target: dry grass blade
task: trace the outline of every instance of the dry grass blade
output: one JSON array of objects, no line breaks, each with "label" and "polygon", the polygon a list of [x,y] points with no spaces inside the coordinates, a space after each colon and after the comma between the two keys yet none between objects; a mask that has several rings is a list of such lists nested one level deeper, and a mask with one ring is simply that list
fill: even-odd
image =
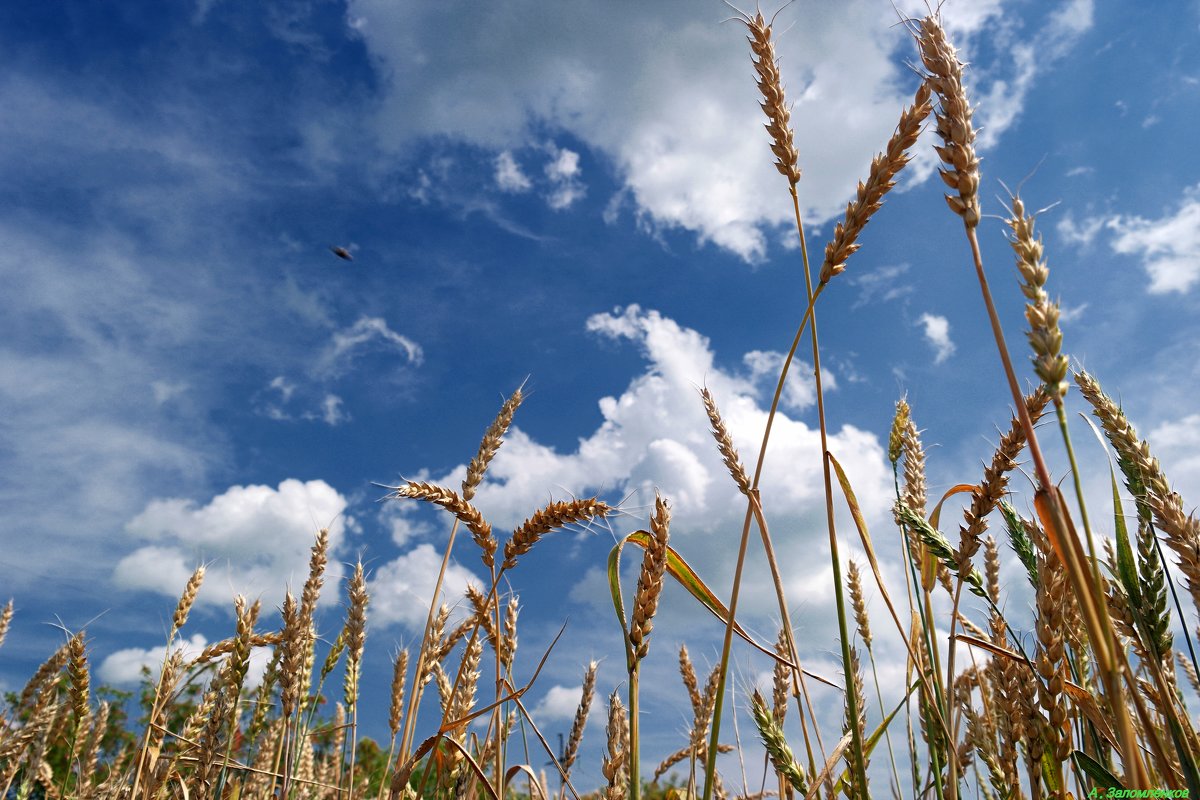
[{"label": "dry grass blade", "polygon": [[893,180],[910,159],[909,151],[916,142],[922,126],[932,109],[929,82],[923,82],[918,88],[912,105],[903,111],[897,128],[887,144],[885,151],[873,158],[866,183],[859,181],[856,198],[847,205],[844,220],[839,222],[835,228],[833,237],[826,247],[823,264],[820,271],[819,284],[823,285],[844,271],[847,259],[861,247],[856,240],[875,212],[881,208],[884,196],[895,184]]}]

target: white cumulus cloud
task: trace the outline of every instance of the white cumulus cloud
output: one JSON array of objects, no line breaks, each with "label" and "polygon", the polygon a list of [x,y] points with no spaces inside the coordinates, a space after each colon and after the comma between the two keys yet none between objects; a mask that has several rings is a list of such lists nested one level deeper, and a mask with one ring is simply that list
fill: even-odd
[{"label": "white cumulus cloud", "polygon": [[[161,668],[166,654],[166,645],[143,648],[134,647],[124,648],[107,655],[98,668],[98,675],[104,683],[120,687],[136,686],[144,679],[143,670],[148,670],[151,676],[156,676]],[[255,687],[259,685],[272,654],[269,649],[260,647],[252,649],[244,686]],[[176,640],[173,650],[181,651],[186,661],[198,656],[210,642],[201,634],[197,633],[188,638]]]},{"label": "white cumulus cloud", "polygon": [[950,326],[946,317],[927,313],[923,313],[918,320],[918,324],[923,327],[924,336],[935,352],[934,364],[941,364],[955,352],[956,347],[950,336]]},{"label": "white cumulus cloud", "polygon": [[[400,624],[414,631],[421,631],[426,621],[437,575],[440,569],[442,554],[428,543],[420,545],[376,570],[369,583],[372,623],[380,625]],[[443,600],[453,605],[460,601],[469,582],[482,587],[488,585],[463,565],[450,563],[443,581]]]},{"label": "white cumulus cloud", "polygon": [[[636,14],[612,14],[604,5],[552,5],[523,0],[485,7],[463,2],[400,6],[388,0],[350,0],[347,12],[388,87],[374,127],[383,146],[402,153],[416,140],[446,137],[497,151],[532,146],[547,125],[563,130],[614,164],[621,196],[629,200],[639,220],[653,229],[681,228],[751,261],[764,258],[769,230],[790,220],[785,185],[772,166],[745,40],[735,26],[719,24],[728,13],[721,6],[671,0],[639,8]],[[914,81],[903,61],[915,59],[912,42],[896,21],[893,7],[868,0],[849,0],[834,7],[785,11],[778,21],[776,43],[804,170],[802,201],[806,217],[818,223],[837,214],[893,130],[902,107],[910,101]],[[1005,35],[1005,57],[971,71],[970,80],[980,106],[981,144],[988,146],[1019,116],[1036,75],[1069,47],[1091,23],[1090,1],[1074,0],[1057,6],[1038,31],[1010,31],[1003,0],[948,4],[942,9],[946,24],[968,62],[977,35]],[[908,181],[931,174],[933,157],[927,152],[914,162]],[[927,12],[924,2],[900,2],[900,12],[917,17]]]},{"label": "white cumulus cloud", "polygon": [[[473,502],[497,528],[515,524],[545,503],[548,486],[579,497],[599,492],[629,497],[631,519],[617,518],[609,522],[618,530],[633,529],[658,490],[673,506],[672,530],[688,537],[685,549],[700,572],[724,583],[731,573],[745,503],[722,462],[697,390],[702,384],[712,392],[744,461],[752,468],[766,419],[770,396],[739,360],[731,370],[717,365],[708,338],[656,312],[633,305],[591,316],[586,327],[598,336],[636,345],[646,365],[620,394],[599,399],[602,423],[566,452],[539,443],[516,424],[509,432]],[[782,559],[794,565],[785,579],[790,597],[821,605],[831,599],[828,562],[812,556],[825,534],[819,432],[789,408],[777,415],[760,485],[770,519],[793,534],[777,545]],[[890,503],[891,473],[877,436],[847,425],[830,429],[829,448],[848,471],[868,518],[884,520]],[[749,587],[744,608],[770,613],[772,595],[768,584]],[[432,479],[443,485],[454,485],[465,473],[465,464]],[[557,546],[548,540],[538,548]]]},{"label": "white cumulus cloud", "polygon": [[495,182],[500,189],[507,192],[518,193],[529,190],[532,184],[515,159],[511,151],[505,149],[495,158]]},{"label": "white cumulus cloud", "polygon": [[1106,224],[1114,235],[1111,245],[1114,252],[1138,257],[1150,278],[1149,292],[1156,295],[1171,292],[1187,293],[1200,279],[1200,183],[1188,190],[1177,211],[1155,219],[1149,219],[1138,216],[1127,217],[1117,216]]},{"label": "white cumulus cloud", "polygon": [[[582,698],[582,685],[568,686],[557,684],[548,689],[542,699],[531,714],[539,724],[573,719]],[[589,709],[589,719],[594,725],[599,717],[600,704],[598,698],[594,696],[593,701]]]},{"label": "white cumulus cloud", "polygon": [[[265,485],[233,486],[204,505],[182,498],[156,499],[125,526],[125,534],[137,545],[117,563],[112,577],[120,588],[148,590],[176,597],[197,564],[208,563],[208,574],[197,601],[224,606],[238,593],[263,600],[265,606],[279,604],[286,586],[298,587],[307,576],[309,552],[319,528],[328,526],[331,553],[337,552],[347,527],[346,498],[325,482],[287,479],[274,488]],[[327,585],[338,581],[342,566],[331,557],[326,575]],[[332,592],[322,599],[333,601]]]}]

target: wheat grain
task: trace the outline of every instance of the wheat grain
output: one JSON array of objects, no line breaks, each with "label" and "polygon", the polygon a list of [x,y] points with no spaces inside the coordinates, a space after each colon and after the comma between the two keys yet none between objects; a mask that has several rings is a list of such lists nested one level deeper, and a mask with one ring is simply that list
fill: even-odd
[{"label": "wheat grain", "polygon": [[848,570],[848,587],[858,633],[865,646],[870,649],[872,639],[859,567],[854,560],[850,560]]},{"label": "wheat grain", "polygon": [[366,627],[366,612],[369,601],[362,561],[358,561],[348,585],[349,606],[345,628],[346,632],[347,664],[344,685],[344,697],[347,708],[353,709],[357,703],[359,674],[365,645]]},{"label": "wheat grain", "polygon": [[[1025,430],[1019,418],[1014,414],[1009,430],[1003,435],[979,485],[972,492],[971,504],[964,512],[964,525],[960,527],[960,540],[958,556],[961,560],[959,572],[969,569],[970,560],[978,550],[983,533],[987,530],[986,518],[1004,496],[1007,490],[1007,473],[1016,468],[1018,456],[1026,443]],[[1051,396],[1040,388],[1025,397],[1024,401],[1028,415],[1035,424],[1039,421]]]},{"label": "wheat grain", "polygon": [[0,645],[2,645],[6,637],[8,631],[10,627],[14,612],[14,600],[10,598],[2,610],[0,610]]},{"label": "wheat grain", "polygon": [[932,109],[929,82],[922,82],[918,88],[912,106],[903,110],[897,129],[889,140],[884,151],[873,158],[866,182],[858,182],[856,198],[847,205],[844,220],[837,223],[833,236],[826,247],[819,280],[819,285],[825,285],[834,277],[845,271],[847,259],[860,248],[857,238],[875,213],[881,208],[884,195],[894,186],[895,177],[910,159],[909,151],[916,142],[922,126]]},{"label": "wheat grain", "polygon": [[609,505],[593,497],[588,499],[553,502],[536,512],[520,526],[514,530],[504,549],[505,559],[501,566],[502,570],[508,570],[514,568],[519,557],[528,553],[541,537],[559,528],[580,522],[605,518],[613,509]]},{"label": "wheat grain", "polygon": [[662,588],[666,565],[669,532],[670,510],[664,499],[656,495],[656,508],[650,524],[652,536],[647,544],[638,580],[629,633],[629,639],[635,664],[648,654],[648,641]]},{"label": "wheat grain", "polygon": [[1098,417],[1107,436],[1121,458],[1139,477],[1156,524],[1168,545],[1177,556],[1179,567],[1185,578],[1185,585],[1192,596],[1194,604],[1200,609],[1200,520],[1184,512],[1182,497],[1171,490],[1158,460],[1151,455],[1148,444],[1139,440],[1135,431],[1121,408],[1104,393],[1095,379],[1086,373],[1080,372],[1076,374],[1076,383],[1093,408],[1093,413]]},{"label": "wheat grain", "polygon": [[754,18],[743,14],[742,19],[750,33],[749,41],[752,52],[752,62],[758,77],[757,85],[763,97],[762,108],[768,119],[766,129],[771,137],[771,149],[776,157],[775,165],[778,171],[788,179],[790,185],[794,187],[802,176],[798,163],[798,154],[794,144],[794,136],[790,123],[790,112],[786,104],[784,90],[772,41],[772,27],[759,12]]},{"label": "wheat grain", "polygon": [[771,762],[777,772],[785,778],[794,790],[802,794],[807,794],[807,781],[803,770],[796,761],[783,733],[782,729],[766,706],[766,701],[756,689],[751,695],[751,707],[752,717]]},{"label": "wheat grain", "polygon": [[70,682],[70,692],[71,706],[76,718],[77,725],[82,725],[89,713],[89,697],[90,681],[86,648],[84,640],[84,632],[80,631],[70,639],[67,646],[68,650],[67,671]]},{"label": "wheat grain", "polygon": [[968,230],[976,227],[981,216],[978,195],[979,179],[979,162],[974,149],[975,132],[972,123],[972,113],[962,81],[963,65],[936,16],[931,15],[922,19],[917,27],[916,36],[922,61],[928,71],[926,79],[939,101],[936,115],[936,130],[945,145],[935,149],[945,166],[938,171],[947,186],[956,191],[957,195],[945,195],[949,207],[962,218]]},{"label": "wheat grain", "polygon": [[732,438],[709,390],[705,387],[701,389],[701,395],[704,406],[711,425],[711,431],[716,441],[724,463],[735,483],[743,494],[750,496],[750,482],[744,467],[732,442]]},{"label": "wheat grain", "polygon": [[606,751],[602,761],[602,774],[608,783],[604,791],[604,800],[624,800],[627,780],[629,741],[628,742],[629,728],[625,710],[618,693],[614,691],[609,698],[608,722],[605,729],[607,738]]},{"label": "wheat grain", "polygon": [[586,669],[583,681],[580,702],[575,714],[563,755],[560,762],[565,775],[568,777],[579,751],[589,713],[594,697],[594,689],[598,662],[592,660]]},{"label": "wheat grain", "polygon": [[171,637],[183,627],[187,620],[191,609],[194,604],[206,573],[205,565],[200,565],[193,572],[186,584],[173,615],[173,621]]},{"label": "wheat grain", "polygon": [[1041,237],[1034,234],[1034,216],[1025,214],[1024,205],[1017,195],[1012,200],[1012,217],[1005,221],[1013,232],[1010,244],[1016,255],[1016,266],[1023,280],[1021,290],[1029,302],[1026,307],[1026,318],[1030,327],[1027,336],[1035,355],[1033,361],[1035,372],[1044,383],[1044,388],[1058,403],[1065,397],[1068,385],[1066,379],[1069,367],[1068,358],[1061,353],[1062,333],[1059,325],[1060,309],[1057,303],[1051,302],[1044,288],[1050,271],[1043,259],[1043,248]]},{"label": "wheat grain", "polygon": [[1041,680],[1038,684],[1040,703],[1046,714],[1046,731],[1055,758],[1061,763],[1070,756],[1070,727],[1064,697],[1067,665],[1064,644],[1064,625],[1063,606],[1067,592],[1067,577],[1056,554],[1052,549],[1044,558],[1040,572],[1042,576],[1036,599],[1037,615],[1037,638],[1038,648],[1036,667]]},{"label": "wheat grain", "polygon": [[400,729],[401,716],[403,712],[403,703],[409,654],[407,649],[401,649],[396,657],[393,666],[393,676],[391,686],[391,700],[388,725],[392,738],[396,737]]},{"label": "wheat grain", "polygon": [[392,489],[390,497],[417,499],[440,506],[456,516],[469,530],[475,542],[481,549],[483,562],[489,568],[493,566],[497,543],[493,535],[491,526],[471,503],[448,488],[433,485],[426,482],[409,481],[399,487],[386,487]]},{"label": "wheat grain", "polygon": [[468,465],[466,477],[462,484],[462,499],[469,502],[474,496],[490,463],[503,443],[503,438],[512,421],[516,410],[524,399],[522,387],[518,387],[503,404],[496,417],[485,433],[476,455]]}]

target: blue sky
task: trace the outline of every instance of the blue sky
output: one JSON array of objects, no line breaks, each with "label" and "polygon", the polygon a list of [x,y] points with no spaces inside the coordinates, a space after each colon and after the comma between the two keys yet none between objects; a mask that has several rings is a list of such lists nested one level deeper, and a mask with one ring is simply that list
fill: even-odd
[{"label": "blue sky", "polygon": [[[0,278],[0,531],[0,596],[13,595],[18,611],[0,662],[0,686],[16,687],[62,636],[49,622],[88,628],[100,680],[122,684],[161,641],[176,595],[197,562],[211,567],[189,637],[208,642],[229,632],[235,591],[278,603],[285,585],[299,586],[315,528],[332,524],[336,576],[360,553],[374,574],[366,691],[383,696],[391,650],[414,640],[449,523],[425,509],[376,501],[400,475],[457,484],[503,397],[528,378],[529,396],[477,502],[502,531],[551,499],[594,493],[625,504],[615,534],[643,525],[656,487],[675,504],[674,544],[726,593],[742,511],[710,440],[696,388],[707,384],[725,413],[745,459],[755,452],[778,363],[799,319],[803,286],[785,182],[772,169],[743,32],[720,2],[411,4],[388,1],[197,3],[11,3],[0,9]],[[1200,164],[1193,145],[1200,98],[1200,4],[960,0],[943,12],[966,61],[983,157],[983,253],[1014,352],[1023,353],[1021,302],[1002,224],[1004,181],[1040,209],[1053,294],[1062,297],[1066,350],[1120,397],[1190,506],[1200,494],[1200,322]],[[906,391],[928,445],[934,488],[974,479],[1009,411],[959,222],[943,207],[929,137],[819,309],[834,451],[847,467],[878,531],[886,531],[892,481],[883,450],[895,400]],[[843,4],[792,3],[775,26],[804,178],[799,187],[814,256],[916,87],[914,49],[889,2],[857,0]],[[612,534],[567,532],[542,543],[512,577],[523,606],[520,664],[530,667],[566,618],[571,623],[534,693],[548,731],[566,730],[585,662],[602,656],[601,694],[620,684],[619,636],[601,575]],[[812,391],[800,370],[789,388],[763,486],[802,640],[817,668],[836,671]],[[690,714],[673,674],[677,645],[687,639],[698,662],[712,663],[714,624],[670,592],[651,648],[646,761],[674,750]],[[744,602],[748,625],[773,638],[773,598],[753,585]],[[458,591],[483,568],[464,540],[449,582]],[[579,770],[596,781],[598,721]],[[742,687],[768,667],[741,653]],[[331,584],[322,632],[341,625]],[[364,722],[367,734],[383,734],[383,711]],[[1087,461],[1104,466],[1080,422]],[[339,261],[328,246],[348,246],[354,262]]]}]

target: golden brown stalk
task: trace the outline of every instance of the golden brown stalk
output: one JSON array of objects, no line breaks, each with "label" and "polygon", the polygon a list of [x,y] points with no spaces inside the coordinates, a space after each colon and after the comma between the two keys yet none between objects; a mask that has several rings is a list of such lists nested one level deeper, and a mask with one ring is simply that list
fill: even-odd
[{"label": "golden brown stalk", "polygon": [[11,598],[0,612],[0,645],[2,645],[10,626],[14,611],[13,601]]},{"label": "golden brown stalk", "polygon": [[402,649],[397,655],[394,661],[393,677],[391,685],[391,702],[389,714],[389,729],[393,739],[398,735],[400,728],[401,716],[403,712],[403,703],[409,654],[407,649]]},{"label": "golden brown stalk", "polygon": [[670,508],[660,496],[656,496],[656,509],[650,523],[652,536],[646,548],[636,590],[629,635],[632,657],[631,668],[648,654],[648,641],[662,588],[666,565],[669,534]]},{"label": "golden brown stalk", "polygon": [[173,615],[173,623],[170,639],[182,628],[186,622],[191,609],[194,604],[205,576],[206,570],[205,565],[200,565],[194,571],[186,584]]},{"label": "golden brown stalk", "polygon": [[235,601],[235,610],[237,622],[237,633],[228,663],[229,673],[228,686],[235,704],[248,671],[250,660],[251,650],[254,645],[253,629],[261,609],[261,603],[257,600],[248,607],[245,600],[240,594]]},{"label": "golden brown stalk", "polygon": [[604,800],[625,800],[628,781],[629,727],[624,707],[618,693],[614,691],[609,699],[608,723],[606,727],[607,747],[602,762],[602,773],[608,783],[604,791]]},{"label": "golden brown stalk", "polygon": [[1068,358],[1061,353],[1062,333],[1059,327],[1060,308],[1056,302],[1051,302],[1044,286],[1048,278],[1049,270],[1043,259],[1043,248],[1041,237],[1034,234],[1034,215],[1025,215],[1025,208],[1019,197],[1013,196],[1012,201],[1012,218],[1005,220],[1014,233],[1010,243],[1016,255],[1016,266],[1023,280],[1020,288],[1029,302],[1026,307],[1026,318],[1030,327],[1027,335],[1034,353],[1033,361],[1035,372],[1044,383],[1045,390],[1059,402],[1066,394],[1068,386],[1066,378],[1069,367]]},{"label": "golden brown stalk", "polygon": [[420,500],[438,505],[450,512],[467,527],[477,545],[481,548],[483,563],[489,568],[493,566],[497,544],[491,526],[471,503],[451,490],[424,482],[409,481],[399,487],[386,487],[392,489],[392,498],[408,498]]},{"label": "golden brown stalk", "polygon": [[1182,498],[1172,490],[1157,458],[1151,455],[1148,443],[1138,439],[1137,434],[1121,408],[1104,393],[1095,379],[1087,373],[1079,372],[1076,376],[1076,382],[1085,398],[1089,401],[1107,436],[1121,459],[1134,467],[1140,475],[1146,494],[1146,500],[1152,512],[1156,525],[1163,534],[1166,544],[1177,554],[1179,567],[1185,578],[1185,585],[1191,594],[1195,604],[1200,610],[1200,520],[1184,512]]},{"label": "golden brown stalk", "polygon": [[327,565],[327,556],[329,541],[329,531],[325,529],[319,529],[316,539],[310,550],[310,558],[309,573],[302,591],[300,603],[300,613],[302,620],[308,623],[312,622],[323,583],[325,569]]},{"label": "golden brown stalk", "polygon": [[504,436],[510,426],[516,410],[524,399],[522,387],[518,387],[503,404],[497,416],[485,433],[476,455],[468,465],[466,477],[462,484],[462,500],[469,501],[473,498],[491,461],[502,444]]},{"label": "golden brown stalk", "polygon": [[563,757],[560,761],[563,771],[568,776],[577,756],[590,710],[594,697],[595,680],[599,662],[591,661],[586,669],[582,687],[581,700],[576,712],[567,742]]},{"label": "golden brown stalk", "polygon": [[740,491],[745,495],[750,495],[750,482],[736,449],[732,442],[732,438],[709,390],[705,387],[701,391],[702,400],[711,425],[711,431],[717,443],[725,465]]},{"label": "golden brown stalk", "polygon": [[[1017,680],[1016,670],[1025,668],[1008,658],[992,658],[987,667],[992,684],[992,691],[996,712],[996,725],[1000,748],[1000,757],[1009,785],[1017,785],[1019,778],[1017,771],[1017,749],[1023,734],[1026,713],[1021,704],[1021,696]],[[989,619],[992,643],[1007,648],[1007,624],[1001,615],[992,610]]]},{"label": "golden brown stalk", "polygon": [[778,171],[787,178],[792,187],[797,184],[801,176],[801,171],[798,165],[798,153],[794,144],[794,135],[790,125],[790,112],[786,104],[784,90],[772,41],[772,27],[759,12],[754,18],[743,14],[743,20],[751,33],[748,38],[752,51],[752,61],[758,77],[757,85],[763,97],[762,108],[768,119],[766,129],[771,137],[771,149],[776,157],[775,165]]},{"label": "golden brown stalk", "polygon": [[852,606],[859,635],[865,647],[871,648],[872,638],[860,574],[858,566],[854,560],[850,560],[848,572],[848,587]]},{"label": "golden brown stalk", "polygon": [[[980,483],[972,492],[971,504],[964,512],[964,525],[960,527],[960,542],[958,553],[960,560],[960,571],[967,572],[972,557],[978,550],[982,536],[987,530],[987,517],[1006,493],[1008,484],[1007,473],[1016,468],[1019,455],[1026,442],[1025,430],[1019,418],[1014,415],[1009,431],[1004,434]],[[1035,423],[1042,417],[1050,396],[1040,388],[1024,398],[1025,406],[1031,420]]]},{"label": "golden brown stalk", "polygon": [[355,570],[348,584],[349,607],[345,627],[347,662],[344,680],[344,702],[350,714],[350,724],[351,730],[348,780],[349,786],[354,787],[355,763],[357,748],[357,706],[359,691],[359,680],[366,633],[366,615],[369,598],[363,566],[361,560],[356,562]]},{"label": "golden brown stalk", "polygon": [[976,227],[980,218],[980,206],[978,196],[979,178],[979,162],[974,149],[975,131],[972,124],[972,112],[962,82],[963,63],[958,59],[956,50],[948,40],[938,18],[932,15],[922,19],[917,27],[916,36],[922,61],[928,71],[926,81],[937,96],[936,130],[945,145],[935,149],[945,165],[939,172],[947,186],[954,190],[957,195],[945,195],[949,207],[962,218],[968,230]]},{"label": "golden brown stalk", "polygon": [[502,570],[512,569],[516,564],[519,557],[526,554],[544,535],[554,530],[572,524],[604,517],[614,509],[593,497],[588,499],[553,502],[536,512],[514,531],[504,550],[505,559],[501,566]]},{"label": "golden brown stalk", "polygon": [[[927,499],[926,491],[925,454],[919,432],[914,423],[908,403],[903,399],[897,403],[897,412],[893,426],[899,441],[899,450],[904,456],[904,478],[901,494],[903,503],[921,517],[925,518]],[[949,568],[944,564],[928,557],[926,548],[915,534],[910,531],[907,538],[910,555],[918,569],[924,574],[926,563],[934,570],[927,575],[932,582],[934,575],[948,593],[953,593]],[[931,591],[934,585],[930,582],[928,586],[924,586],[926,591]],[[903,528],[897,517],[896,524]]]},{"label": "golden brown stalk", "polygon": [[856,198],[847,205],[844,220],[837,224],[832,240],[826,246],[824,260],[820,273],[819,284],[825,285],[835,276],[844,272],[847,259],[860,248],[857,238],[875,212],[881,208],[884,195],[895,185],[894,178],[910,159],[909,151],[916,142],[922,126],[932,109],[929,84],[923,81],[918,88],[912,105],[903,111],[897,128],[888,142],[884,152],[876,155],[872,161],[866,182],[858,182]]}]

